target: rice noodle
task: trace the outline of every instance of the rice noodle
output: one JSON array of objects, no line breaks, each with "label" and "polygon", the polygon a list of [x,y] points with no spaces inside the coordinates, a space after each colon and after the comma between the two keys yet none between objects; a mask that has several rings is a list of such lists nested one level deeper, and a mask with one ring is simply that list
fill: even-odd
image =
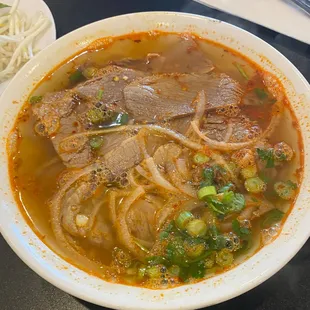
[{"label": "rice noodle", "polygon": [[[239,142],[233,143],[221,142],[214,140],[211,139],[205,135],[201,132],[197,123],[197,121],[193,121],[192,120],[191,125],[194,130],[199,137],[206,142],[207,146],[211,148],[212,149],[214,149],[222,151],[231,151],[236,150],[254,145],[257,141],[264,139],[271,135],[273,131],[277,125],[280,119],[281,115],[282,114],[277,111],[276,112],[272,117],[270,123],[267,128],[262,134],[255,138],[249,141],[245,142]],[[279,103],[277,106],[280,109]]]},{"label": "rice noodle", "polygon": [[170,217],[175,211],[173,208],[170,208],[166,206],[164,206],[164,207],[160,209],[156,212],[155,219],[156,227],[156,231],[159,232],[162,227]]},{"label": "rice noodle", "polygon": [[[95,219],[98,214],[99,211],[102,206],[106,201],[105,200],[101,200],[96,203],[94,203],[94,206],[90,215],[89,217],[88,215],[88,221],[86,229],[87,231],[91,230],[95,222]],[[86,232],[85,233],[86,235]]]},{"label": "rice noodle", "polygon": [[197,104],[196,105],[196,109],[195,114],[193,119],[194,121],[198,121],[200,123],[202,119],[206,109],[206,102],[207,104],[206,98],[205,91],[200,91],[196,99]]},{"label": "rice noodle", "polygon": [[136,187],[140,185],[137,183],[133,174],[134,174],[134,169],[131,169],[128,174],[128,178],[129,182],[132,187]]},{"label": "rice noodle", "polygon": [[135,243],[135,239],[131,234],[127,224],[126,217],[129,210],[132,204],[138,199],[145,194],[144,188],[140,186],[135,189],[130,196],[129,196],[121,203],[119,207],[116,222],[116,226],[115,224],[117,234],[120,242],[131,252],[141,258],[145,257],[145,252]]},{"label": "rice noodle", "polygon": [[233,124],[231,120],[229,120],[228,123],[227,130],[226,134],[224,138],[224,142],[228,142],[232,135],[233,131]]},{"label": "rice noodle", "polygon": [[176,161],[176,166],[178,171],[182,176],[183,178],[188,179],[190,176],[189,170],[186,164],[186,160],[182,158],[178,158]]},{"label": "rice noodle", "polygon": [[[197,103],[196,104],[195,114],[193,120],[199,124],[200,124],[203,117],[204,113],[206,109],[206,105],[207,103],[205,93],[206,92],[202,91],[200,92],[199,92],[197,97],[196,100]],[[195,139],[197,136],[193,130],[192,126],[189,126],[189,127],[186,133],[186,137],[188,137],[191,139]]]},{"label": "rice noodle", "polygon": [[166,189],[173,192],[178,192],[178,190],[169,182],[162,176],[157,168],[153,158],[149,157],[151,158],[146,159],[145,162],[151,174],[154,181],[157,185]]},{"label": "rice noodle", "polygon": [[116,215],[116,191],[109,191],[108,194],[109,203],[108,204],[110,219],[113,225],[115,225],[117,216]]},{"label": "rice noodle", "polygon": [[174,131],[173,130],[156,125],[127,125],[125,126],[113,127],[113,128],[98,130],[81,132],[81,133],[74,134],[70,136],[63,139],[62,142],[64,142],[70,139],[74,139],[80,136],[91,136],[108,134],[114,132],[130,131],[134,131],[139,130],[144,128],[153,131],[161,133],[169,137],[183,145],[188,148],[196,151],[202,149],[203,146],[200,144],[192,141],[181,134]]},{"label": "rice noodle", "polygon": [[77,181],[81,178],[87,175],[94,170],[94,165],[91,165],[74,174],[69,181],[64,184],[58,191],[52,200],[50,205],[51,219],[51,223],[54,234],[57,241],[61,244],[68,254],[78,261],[80,261],[87,266],[91,266],[91,269],[97,267],[95,263],[90,260],[77,252],[68,241],[63,231],[61,224],[61,210],[62,200],[70,187]]},{"label": "rice noodle", "polygon": [[138,164],[135,168],[138,173],[146,179],[153,183],[156,182],[153,179],[146,170],[145,170],[139,165]]}]

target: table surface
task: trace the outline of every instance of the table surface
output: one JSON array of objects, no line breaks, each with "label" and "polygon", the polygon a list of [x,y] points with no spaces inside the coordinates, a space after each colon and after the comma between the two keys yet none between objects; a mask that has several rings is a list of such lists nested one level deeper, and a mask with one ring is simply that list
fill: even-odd
[{"label": "table surface", "polygon": [[[269,43],[286,56],[302,73],[310,82],[310,46],[247,21],[203,6],[197,3],[187,0],[155,0],[151,1],[143,0],[93,0],[89,1],[81,0],[45,0],[54,15],[57,28],[57,33],[59,37],[81,26],[104,18],[127,13],[143,11],[177,11],[193,13],[213,17],[234,24],[253,33]],[[59,290],[38,276],[23,263],[8,246],[1,236],[0,239],[0,309],[7,310],[42,310],[50,310],[54,309],[61,310],[98,310],[102,308],[77,299]],[[294,309],[303,310],[310,309],[310,239],[294,258],[280,271],[274,276],[258,287],[243,295],[227,302],[208,308],[212,310],[245,309],[249,310]]]}]

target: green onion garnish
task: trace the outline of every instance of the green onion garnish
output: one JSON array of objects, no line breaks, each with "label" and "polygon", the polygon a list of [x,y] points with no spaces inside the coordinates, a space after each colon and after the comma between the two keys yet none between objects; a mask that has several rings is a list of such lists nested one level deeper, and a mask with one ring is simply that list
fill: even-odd
[{"label": "green onion garnish", "polygon": [[240,64],[238,63],[234,63],[234,64],[242,76],[247,80],[249,80],[249,78],[247,74]]},{"label": "green onion garnish", "polygon": [[297,189],[297,185],[291,181],[283,182],[279,181],[281,182],[276,182],[274,185],[274,189],[278,196],[283,199],[286,200],[291,200],[295,195],[295,190]]},{"label": "green onion garnish", "polygon": [[227,249],[223,249],[216,253],[216,263],[221,266],[224,267],[230,267],[228,266],[232,265],[234,258],[232,253]]},{"label": "green onion garnish", "polygon": [[199,199],[202,200],[209,196],[214,195],[216,195],[217,194],[215,186],[207,186],[200,188],[198,192],[198,194],[197,194]]},{"label": "green onion garnish", "polygon": [[266,189],[266,184],[258,177],[253,177],[248,179],[247,179],[244,184],[245,187],[248,192],[257,194],[258,193],[264,192]]},{"label": "green onion garnish", "polygon": [[105,116],[103,111],[99,109],[95,108],[91,109],[87,112],[87,117],[90,122],[94,124],[96,124],[104,121],[105,120]]},{"label": "green onion garnish", "polygon": [[103,142],[103,141],[101,137],[94,137],[90,139],[90,144],[91,148],[95,149],[99,149],[102,146]]},{"label": "green onion garnish", "polygon": [[186,224],[191,220],[195,218],[194,217],[192,213],[188,211],[182,211],[178,216],[175,222],[177,227],[182,230],[185,229]]},{"label": "green onion garnish", "polygon": [[88,79],[90,79],[94,77],[98,70],[97,68],[93,67],[89,67],[85,69],[82,72],[83,76]]},{"label": "green onion garnish", "polygon": [[188,257],[192,258],[196,258],[201,256],[204,252],[206,248],[205,244],[200,242],[195,242],[196,239],[192,239],[188,240],[185,240],[184,244],[184,248]]},{"label": "green onion garnish", "polygon": [[263,219],[261,223],[261,227],[263,228],[267,228],[271,226],[276,223],[281,221],[284,215],[285,214],[281,211],[277,209],[274,209],[268,212],[263,215]]},{"label": "green onion garnish", "polygon": [[192,237],[202,237],[206,235],[207,231],[207,226],[205,222],[203,220],[199,219],[195,219],[191,221],[186,225],[186,230],[188,234]]},{"label": "green onion garnish", "polygon": [[264,99],[268,98],[268,96],[267,92],[263,89],[259,88],[255,88],[254,91],[258,98],[262,100],[264,100]]},{"label": "green onion garnish", "polygon": [[81,71],[79,70],[78,70],[74,71],[74,72],[70,74],[69,78],[70,82],[75,83],[76,83],[82,80],[84,77]]},{"label": "green onion garnish", "polygon": [[210,158],[206,155],[202,153],[198,152],[200,153],[196,153],[193,158],[194,163],[200,165],[208,162],[209,160],[210,162]]},{"label": "green onion garnish", "polygon": [[43,97],[41,96],[32,96],[29,101],[30,101],[31,104],[33,104],[37,103],[41,101]]},{"label": "green onion garnish", "polygon": [[103,90],[99,90],[97,95],[97,99],[100,100],[102,99],[103,95]]}]

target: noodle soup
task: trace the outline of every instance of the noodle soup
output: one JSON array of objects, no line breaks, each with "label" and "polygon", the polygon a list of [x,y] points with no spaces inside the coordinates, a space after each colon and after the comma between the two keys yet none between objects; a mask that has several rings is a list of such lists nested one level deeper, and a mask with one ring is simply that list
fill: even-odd
[{"label": "noodle soup", "polygon": [[158,289],[195,282],[231,268],[253,254],[276,237],[296,198],[302,172],[302,143],[297,122],[283,91],[277,79],[234,51],[188,34],[143,33],[98,41],[56,68],[37,86],[20,113],[10,139],[11,164],[10,171],[16,199],[37,232],[51,248],[75,265],[108,281]]}]

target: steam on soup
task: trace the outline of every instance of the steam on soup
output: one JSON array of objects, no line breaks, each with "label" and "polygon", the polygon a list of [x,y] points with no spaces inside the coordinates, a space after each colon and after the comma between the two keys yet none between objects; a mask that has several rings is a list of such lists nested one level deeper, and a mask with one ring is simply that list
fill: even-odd
[{"label": "steam on soup", "polygon": [[10,139],[11,176],[17,199],[38,233],[51,248],[74,264],[109,281],[155,288],[167,288],[205,278],[228,269],[251,255],[277,235],[296,197],[302,171],[302,145],[297,123],[280,84],[277,79],[240,55],[221,46],[187,34],[135,34],[135,35],[97,42],[56,69],[38,85],[19,115]]}]

